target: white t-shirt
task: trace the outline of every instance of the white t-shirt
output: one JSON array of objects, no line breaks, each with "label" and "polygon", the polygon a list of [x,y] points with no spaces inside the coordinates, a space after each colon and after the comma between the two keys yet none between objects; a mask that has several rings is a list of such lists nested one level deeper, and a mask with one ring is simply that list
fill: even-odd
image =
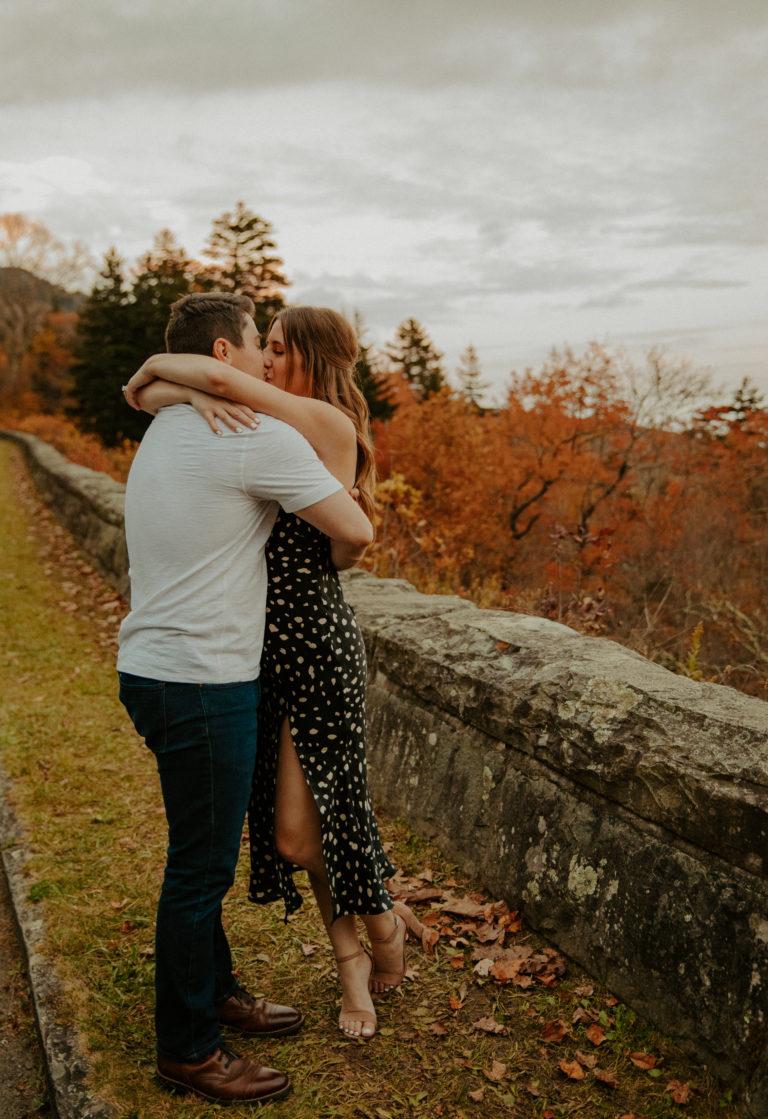
[{"label": "white t-shirt", "polygon": [[162,408],[146,433],[134,459],[126,487],[125,519],[131,579],[131,611],[120,626],[118,670],[170,682],[222,683],[252,680],[258,676],[263,642],[267,580],[265,545],[280,506],[293,513],[325,498],[343,487],[324,467],[307,441],[293,428],[269,416],[262,416],[258,429],[214,435],[203,418],[187,404]]}]

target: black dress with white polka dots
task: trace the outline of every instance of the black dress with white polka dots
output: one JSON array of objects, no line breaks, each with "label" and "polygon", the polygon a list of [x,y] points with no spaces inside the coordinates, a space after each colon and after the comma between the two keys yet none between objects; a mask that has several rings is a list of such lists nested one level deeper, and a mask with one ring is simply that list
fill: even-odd
[{"label": "black dress with white polka dots", "polygon": [[396,872],[383,850],[368,791],[365,746],[365,699],[367,672],[364,643],[353,610],[344,599],[336,570],[331,563],[329,538],[294,515],[280,512],[266,548],[269,576],[264,649],[261,664],[262,697],[259,712],[259,747],[249,813],[251,868],[249,899],[261,903],[284,899],[287,914],[299,909],[302,899],[293,882],[293,867],[277,854],[274,843],[274,804],[279,728],[288,716],[296,751],[320,814],[323,852],[335,915],[382,913],[393,906],[384,882]]}]

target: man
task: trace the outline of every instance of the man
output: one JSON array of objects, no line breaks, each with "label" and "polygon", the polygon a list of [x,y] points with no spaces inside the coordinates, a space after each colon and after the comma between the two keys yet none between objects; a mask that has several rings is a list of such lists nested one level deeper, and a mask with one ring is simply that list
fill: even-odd
[{"label": "man", "polygon": [[[133,462],[126,489],[126,526],[131,578],[131,611],[120,628],[120,698],[157,761],[169,830],[167,860],[156,925],[156,993],[157,1069],[163,1079],[217,1101],[261,1102],[282,1097],[291,1090],[287,1076],[234,1053],[221,1042],[222,1024],[256,1036],[295,1033],[304,1018],[298,1010],[254,999],[236,981],[221,918],[221,902],[233,882],[256,756],[259,668],[265,620],[266,584],[265,546],[279,503],[329,535],[336,566],[352,566],[373,538],[370,522],[300,434],[280,421],[264,415],[257,429],[215,436],[194,409],[181,405],[161,409],[145,436]],[[255,377],[263,377],[262,355],[250,298],[223,293],[197,293],[173,304],[165,342],[171,352],[207,353]]]}]

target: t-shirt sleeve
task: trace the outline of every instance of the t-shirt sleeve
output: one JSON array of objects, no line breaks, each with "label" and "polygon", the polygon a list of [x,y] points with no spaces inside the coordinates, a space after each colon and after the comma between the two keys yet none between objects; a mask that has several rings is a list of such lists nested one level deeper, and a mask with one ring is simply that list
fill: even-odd
[{"label": "t-shirt sleeve", "polygon": [[260,424],[247,441],[244,459],[243,487],[252,496],[276,501],[288,512],[296,512],[324,499],[344,487],[324,466],[307,440],[294,428],[270,417],[262,416]]}]

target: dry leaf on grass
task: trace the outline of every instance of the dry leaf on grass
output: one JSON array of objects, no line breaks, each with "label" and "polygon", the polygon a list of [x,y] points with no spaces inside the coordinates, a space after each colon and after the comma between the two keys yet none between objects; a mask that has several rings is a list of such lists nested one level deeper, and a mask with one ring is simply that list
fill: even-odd
[{"label": "dry leaf on grass", "polygon": [[561,1042],[568,1032],[568,1028],[565,1022],[561,1019],[556,1019],[545,1023],[542,1033],[542,1039],[546,1042],[552,1042],[557,1043]]},{"label": "dry leaf on grass", "polygon": [[692,1089],[688,1083],[684,1083],[676,1079],[670,1081],[666,1086],[665,1091],[670,1093],[672,1100],[676,1103],[683,1105],[687,1104],[691,1100],[693,1093]]},{"label": "dry leaf on grass", "polygon": [[634,1052],[629,1055],[630,1061],[637,1067],[643,1070],[649,1070],[655,1067],[656,1059],[654,1055],[646,1052]]},{"label": "dry leaf on grass", "polygon": [[485,1089],[481,1087],[477,1090],[471,1091],[468,1094],[470,1099],[477,1103],[483,1102]]},{"label": "dry leaf on grass", "polygon": [[568,1061],[562,1058],[558,1063],[558,1067],[569,1079],[576,1080],[583,1080],[585,1076],[584,1070],[577,1060]]},{"label": "dry leaf on grass", "polygon": [[490,1016],[486,1016],[479,1019],[472,1023],[472,1028],[492,1034],[504,1034],[506,1031],[505,1027]]},{"label": "dry leaf on grass", "polygon": [[596,1046],[603,1044],[606,1036],[603,1028],[597,1024],[594,1023],[587,1028],[586,1033],[587,1038]]},{"label": "dry leaf on grass", "polygon": [[577,1060],[586,1068],[592,1069],[596,1066],[598,1058],[594,1055],[586,1054],[579,1050],[576,1050],[575,1055]]},{"label": "dry leaf on grass", "polygon": [[595,1068],[593,1074],[596,1079],[600,1082],[611,1088],[616,1089],[618,1088],[618,1082],[615,1076],[610,1071],[599,1068]]},{"label": "dry leaf on grass", "polygon": [[506,1074],[507,1068],[506,1064],[497,1060],[493,1060],[492,1064],[490,1069],[484,1070],[484,1074],[487,1079],[493,1082],[501,1081]]}]

